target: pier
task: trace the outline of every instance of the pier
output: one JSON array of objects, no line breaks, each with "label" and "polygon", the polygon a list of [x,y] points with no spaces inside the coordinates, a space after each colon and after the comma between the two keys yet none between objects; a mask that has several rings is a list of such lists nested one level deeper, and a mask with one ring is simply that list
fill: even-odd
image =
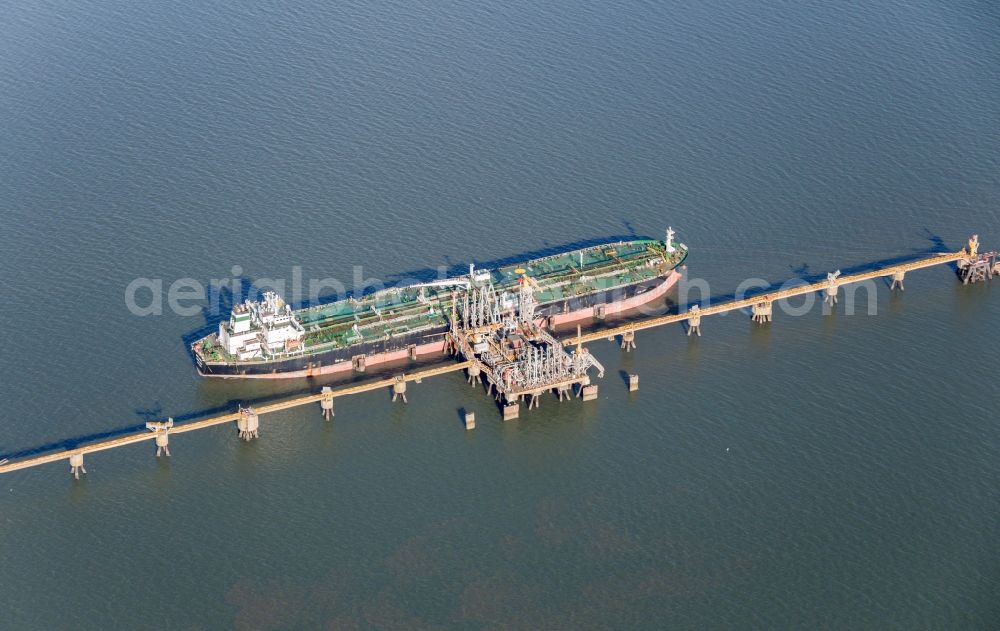
[{"label": "pier", "polygon": [[177,425],[170,421],[163,423],[147,423],[147,431],[134,433],[65,450],[9,461],[0,461],[0,473],[5,473],[67,459],[71,462],[72,472],[77,478],[79,473],[86,473],[82,468],[84,455],[152,440],[156,441],[157,447],[167,447],[168,441],[162,439],[171,435],[190,432],[229,423],[237,423],[240,428],[241,439],[251,438],[246,421],[266,414],[320,402],[324,419],[332,418],[332,400],[336,398],[382,389],[397,388],[399,383],[416,382],[438,375],[464,370],[470,366],[470,362],[459,362],[408,373],[367,383],[350,385],[336,388],[326,387],[320,392],[254,407],[241,407],[236,411]]},{"label": "pier", "polygon": [[677,323],[688,323],[688,335],[701,335],[701,318],[746,309],[751,309],[751,321],[760,324],[771,322],[774,302],[803,295],[821,293],[828,304],[836,304],[839,288],[846,285],[881,278],[891,279],[890,290],[904,290],[903,284],[906,273],[939,265],[959,263],[959,277],[963,284],[984,280],[1000,273],[996,252],[978,254],[978,240],[970,240],[970,244],[975,243],[973,256],[965,249],[951,253],[942,253],[907,262],[844,276],[837,272],[828,273],[826,280],[772,291],[764,291],[742,299],[729,301],[705,307],[694,305],[686,312],[650,318],[563,339],[562,343],[568,346],[621,336],[623,350],[635,349],[635,332],[642,330]]},{"label": "pier", "polygon": [[[703,307],[696,305],[682,313],[647,318],[592,332],[584,333],[558,340],[534,316],[534,288],[528,276],[523,277],[515,309],[506,309],[490,285],[470,290],[452,300],[451,328],[445,350],[457,357],[459,361],[365,383],[322,388],[320,392],[252,406],[190,422],[176,423],[171,419],[146,423],[145,430],[72,448],[0,461],[0,474],[68,459],[74,478],[86,473],[83,456],[147,441],[154,441],[157,458],[170,457],[169,437],[234,422],[240,439],[250,441],[260,437],[260,416],[318,402],[323,420],[333,420],[335,398],[378,390],[387,390],[405,405],[407,384],[465,369],[470,385],[485,385],[488,394],[494,395],[505,422],[519,417],[521,402],[528,401],[527,409],[539,408],[541,395],[552,391],[560,402],[575,396],[587,402],[597,398],[598,391],[589,374],[594,369],[600,379],[605,369],[583,345],[593,341],[621,337],[622,351],[634,350],[636,331],[678,323],[687,323],[687,335],[701,335],[701,318],[749,308],[752,322],[762,326],[771,322],[773,302],[820,292],[829,305],[836,304],[840,287],[878,278],[888,279],[891,291],[903,291],[906,273],[939,265],[955,264],[962,284],[982,282],[1000,273],[997,252],[979,253],[978,237],[972,236],[966,248],[956,252],[938,254],[853,274],[828,273],[826,280],[758,293],[752,296]],[[638,391],[639,375],[628,375],[629,392]],[[465,429],[475,429],[475,416],[465,412]]]}]

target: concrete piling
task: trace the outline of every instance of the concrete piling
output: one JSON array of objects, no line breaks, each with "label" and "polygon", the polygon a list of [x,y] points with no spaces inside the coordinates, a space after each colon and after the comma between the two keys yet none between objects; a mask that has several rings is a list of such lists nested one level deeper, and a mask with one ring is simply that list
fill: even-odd
[{"label": "concrete piling", "polygon": [[639,388],[639,376],[636,374],[630,374],[628,378],[628,388],[629,392],[636,392]]},{"label": "concrete piling", "polygon": [[519,405],[517,401],[509,402],[502,407],[503,417],[503,421],[507,421],[517,419],[519,416]]},{"label": "concrete piling", "polygon": [[465,412],[464,417],[465,429],[468,430],[475,429],[476,425],[475,416],[474,412]]},{"label": "concrete piling", "polygon": [[897,272],[891,275],[891,282],[890,289],[893,290],[897,289],[901,290],[905,290],[904,284],[905,272]]},{"label": "concrete piling", "polygon": [[158,459],[163,453],[168,457],[171,457],[168,444],[168,434],[165,432],[156,436],[155,441],[157,447],[156,456]]},{"label": "concrete piling", "polygon": [[701,322],[700,307],[697,305],[693,305],[689,310],[689,317],[687,320],[688,326],[687,335],[690,336],[694,334],[700,337],[701,335],[700,326]]},{"label": "concrete piling", "polygon": [[393,393],[392,401],[395,402],[397,398],[401,398],[404,404],[408,403],[406,396],[407,385],[405,380],[402,376],[398,376],[392,387]]},{"label": "concrete piling", "polygon": [[69,460],[71,468],[71,475],[73,475],[78,481],[81,473],[86,474],[86,470],[83,464],[83,454],[75,454],[69,457]]},{"label": "concrete piling", "polygon": [[332,388],[328,386],[324,386],[320,392],[325,396],[320,402],[322,416],[327,421],[331,421],[334,416],[333,401],[333,392]]},{"label": "concrete piling", "polygon": [[836,281],[841,274],[841,270],[839,270],[827,274],[827,286],[824,290],[825,298],[825,303],[830,306],[837,304],[838,300],[838,285]]},{"label": "concrete piling", "polygon": [[832,306],[838,303],[838,289],[835,285],[824,290],[825,296],[824,300],[826,304]]},{"label": "concrete piling", "polygon": [[237,422],[240,439],[247,441],[254,439],[259,438],[259,417],[252,407],[243,408],[239,408],[240,415]]},{"label": "concrete piling", "polygon": [[763,324],[771,322],[773,310],[772,303],[771,301],[762,301],[751,306],[752,313],[751,320],[757,324]]},{"label": "concrete piling", "polygon": [[586,385],[581,388],[581,396],[583,401],[590,401],[598,399],[598,387],[595,383],[590,385]]},{"label": "concrete piling", "polygon": [[624,331],[621,336],[622,339],[621,344],[621,349],[627,352],[636,349],[635,338],[635,331]]},{"label": "concrete piling", "polygon": [[481,369],[478,363],[474,363],[468,367],[467,372],[468,378],[467,380],[469,384],[473,386],[481,384]]},{"label": "concrete piling", "polygon": [[165,454],[169,458],[171,455],[169,449],[169,430],[175,425],[171,416],[166,422],[146,422],[146,428],[155,433],[156,457],[158,458]]}]

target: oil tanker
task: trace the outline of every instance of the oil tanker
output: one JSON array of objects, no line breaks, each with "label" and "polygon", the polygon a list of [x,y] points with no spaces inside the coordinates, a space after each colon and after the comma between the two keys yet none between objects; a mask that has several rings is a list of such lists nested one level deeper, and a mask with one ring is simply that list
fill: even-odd
[{"label": "oil tanker", "polygon": [[[265,292],[260,300],[248,300],[233,307],[229,319],[220,323],[218,330],[191,345],[199,374],[208,377],[237,378],[302,378],[353,370],[445,352],[449,331],[486,311],[511,313],[530,308],[532,321],[548,328],[634,309],[660,299],[681,278],[677,269],[687,257],[687,247],[674,241],[675,232],[668,228],[665,240],[639,239],[600,244],[491,269],[470,268],[467,275],[381,290],[367,295],[295,310],[273,292]],[[525,306],[525,292],[530,296],[530,307]]]}]

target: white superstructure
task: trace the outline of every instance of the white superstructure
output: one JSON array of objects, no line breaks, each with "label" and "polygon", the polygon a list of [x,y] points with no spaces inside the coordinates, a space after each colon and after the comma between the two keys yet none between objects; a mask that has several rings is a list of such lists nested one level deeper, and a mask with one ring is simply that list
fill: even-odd
[{"label": "white superstructure", "polygon": [[219,342],[226,352],[243,360],[284,353],[303,352],[304,346],[302,342],[305,332],[289,306],[275,292],[265,292],[261,301],[248,300],[234,307],[228,322],[220,323],[218,336]]}]

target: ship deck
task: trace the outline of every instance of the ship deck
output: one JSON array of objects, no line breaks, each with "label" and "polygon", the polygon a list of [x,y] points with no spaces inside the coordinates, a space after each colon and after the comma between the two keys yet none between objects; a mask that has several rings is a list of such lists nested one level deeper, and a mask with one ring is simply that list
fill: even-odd
[{"label": "ship deck", "polygon": [[[523,273],[540,284],[534,298],[540,303],[550,302],[634,284],[654,278],[666,271],[657,263],[664,263],[667,255],[655,240],[638,240],[601,245],[502,267],[494,272],[494,282],[499,286],[512,285]],[[671,263],[678,265],[682,257]]]}]

